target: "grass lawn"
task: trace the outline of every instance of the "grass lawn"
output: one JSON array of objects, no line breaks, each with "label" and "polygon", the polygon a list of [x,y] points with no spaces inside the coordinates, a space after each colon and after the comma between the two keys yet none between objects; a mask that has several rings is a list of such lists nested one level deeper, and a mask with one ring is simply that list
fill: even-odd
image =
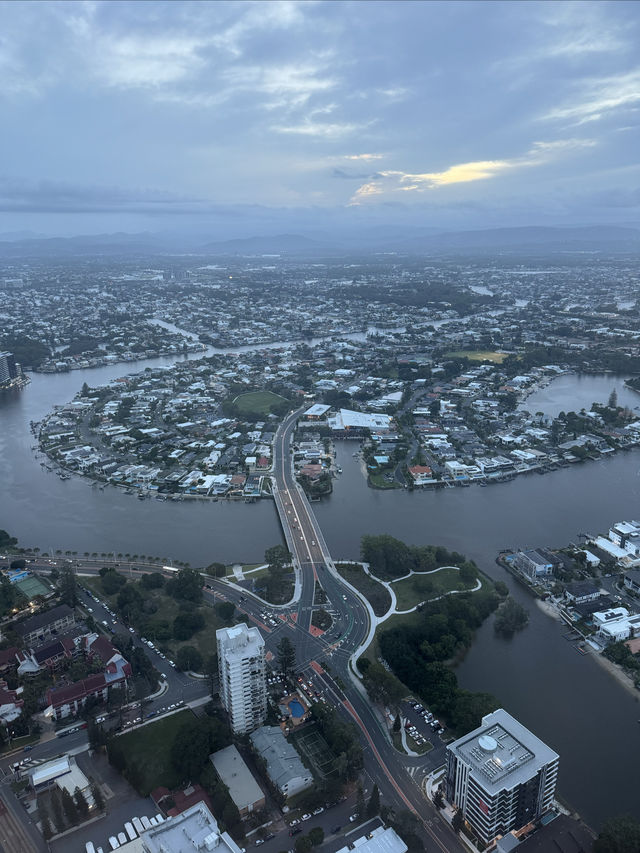
[{"label": "grass lawn", "polygon": [[[168,640],[160,640],[156,644],[169,658],[174,659],[178,649],[182,646],[195,646],[205,658],[216,652],[216,630],[229,624],[220,619],[215,610],[207,604],[202,604],[199,609],[205,620],[205,626],[188,640],[184,641],[178,641],[172,638]],[[141,590],[145,600],[150,601],[158,608],[155,612],[145,617],[157,621],[166,620],[171,627],[176,616],[180,611],[180,605],[176,600],[166,595],[162,589]],[[117,594],[113,596],[105,596],[99,578],[93,577],[85,577],[82,584],[95,591],[99,598],[107,602],[112,610],[116,609]],[[146,638],[156,642],[152,632],[147,632]],[[158,660],[153,660],[154,665],[158,668],[164,663]],[[136,630],[141,634],[140,626],[134,623]],[[85,603],[82,599],[83,595],[81,592],[81,603]]]},{"label": "grass lawn", "polygon": [[269,391],[258,391],[251,392],[237,396],[232,402],[236,405],[241,413],[250,412],[259,412],[266,416],[270,413],[270,406],[275,403],[280,403],[286,398]]},{"label": "grass lawn", "polygon": [[493,363],[500,364],[508,357],[508,354],[491,351],[473,351],[459,350],[446,353],[445,357],[456,358],[467,358],[473,361],[488,361]]},{"label": "grass lawn", "polygon": [[386,588],[378,582],[365,573],[361,566],[346,564],[336,564],[336,567],[342,577],[350,583],[364,595],[370,603],[376,615],[380,616],[386,613],[391,603],[391,598]]},{"label": "grass lawn", "polygon": [[185,711],[138,728],[136,731],[114,738],[114,747],[124,756],[129,767],[135,767],[139,775],[137,788],[142,795],[147,796],[155,787],[164,786],[170,789],[176,788],[183,780],[180,773],[174,770],[170,756],[172,744],[177,733],[184,724],[193,718],[192,711]]},{"label": "grass lawn", "polygon": [[415,574],[408,578],[393,583],[392,587],[397,597],[397,610],[407,610],[423,601],[429,600],[452,590],[462,590],[472,588],[476,584],[466,585],[461,581],[459,572],[451,568],[446,568],[431,574]]},{"label": "grass lawn", "polygon": [[368,475],[371,485],[379,489],[394,489],[403,488],[401,484],[394,478],[391,482],[385,479],[385,474],[391,473],[387,471],[383,472],[379,471],[369,471]]}]

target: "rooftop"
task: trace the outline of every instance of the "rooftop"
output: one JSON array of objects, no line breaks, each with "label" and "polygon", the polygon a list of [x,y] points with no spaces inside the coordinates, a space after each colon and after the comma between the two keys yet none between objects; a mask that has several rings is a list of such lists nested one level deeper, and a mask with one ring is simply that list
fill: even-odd
[{"label": "rooftop", "polygon": [[220,853],[240,853],[240,849],[226,832],[220,833],[217,822],[207,807],[202,803],[198,803],[177,816],[168,819],[160,825],[146,831],[143,835],[143,844],[148,853],[197,853],[216,850]]},{"label": "rooftop", "polygon": [[504,787],[512,788],[528,780],[538,769],[552,761],[557,760],[559,756],[531,732],[503,709],[499,709],[483,718],[481,726],[447,747],[473,769],[475,776],[486,790],[495,794]]},{"label": "rooftop", "polygon": [[264,794],[235,746],[231,745],[214,753],[210,758],[220,778],[229,790],[229,794],[239,810],[245,809],[264,798]]},{"label": "rooftop", "polygon": [[[353,846],[361,853],[404,853],[408,850],[407,846],[392,828],[386,828],[379,826],[374,829],[370,834],[361,837],[352,842]],[[349,853],[349,847],[346,846],[337,851],[337,853]]]}]

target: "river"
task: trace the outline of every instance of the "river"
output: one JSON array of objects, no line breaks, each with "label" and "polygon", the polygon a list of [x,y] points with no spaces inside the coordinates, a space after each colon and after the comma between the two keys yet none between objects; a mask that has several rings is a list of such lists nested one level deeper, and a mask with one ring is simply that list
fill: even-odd
[{"label": "river", "polygon": [[[353,453],[358,443],[345,441],[338,444],[338,461],[343,469],[330,499],[313,505],[334,558],[358,558],[361,534],[387,532],[413,544],[438,543],[468,554],[491,576],[505,580],[531,613],[530,625],[510,642],[496,638],[489,619],[457,671],[462,687],[493,692],[505,707],[559,752],[561,758],[559,792],[594,827],[611,815],[629,811],[640,818],[640,804],[635,786],[640,714],[639,702],[588,656],[582,657],[562,637],[562,628],[540,610],[528,594],[495,564],[496,552],[505,547],[561,546],[576,538],[579,531],[604,531],[613,521],[640,516],[640,453],[634,451],[540,476],[532,475],[487,488],[447,489],[436,492],[378,491],[367,488]],[[118,365],[54,375],[35,374],[27,388],[0,396],[0,526],[20,538],[21,543],[46,549],[155,555],[205,565],[214,560],[253,562],[282,537],[272,502],[265,500],[257,503],[140,501],[115,489],[98,490],[76,476],[65,482],[43,468],[32,449],[29,421],[41,419],[55,404],[69,401],[85,382],[95,386],[148,365],[173,363],[176,359],[162,358],[130,365]],[[568,375],[560,378],[562,408],[578,410],[591,402],[584,399],[584,381]],[[621,396],[623,379],[606,376],[587,378],[592,399],[605,402],[614,384]],[[543,391],[552,395],[554,384]]]}]

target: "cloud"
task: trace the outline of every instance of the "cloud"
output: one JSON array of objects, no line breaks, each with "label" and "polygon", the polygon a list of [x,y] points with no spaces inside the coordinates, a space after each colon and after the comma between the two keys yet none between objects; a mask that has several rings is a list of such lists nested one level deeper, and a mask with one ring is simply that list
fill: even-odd
[{"label": "cloud", "polygon": [[342,159],[348,160],[359,161],[371,161],[383,159],[384,155],[376,153],[364,153],[360,154],[350,155],[345,155]]},{"label": "cloud", "polygon": [[467,183],[490,179],[508,171],[542,165],[552,159],[556,153],[592,147],[596,144],[594,139],[573,139],[535,142],[524,156],[507,159],[474,161],[453,165],[440,172],[411,173],[398,170],[381,171],[358,189],[349,204],[356,205],[369,198],[392,192],[420,192],[454,184]]},{"label": "cloud", "polygon": [[81,185],[68,182],[40,181],[33,181],[4,177],[0,177],[0,210],[4,212],[125,212],[134,210],[139,212],[168,211],[176,214],[181,208],[189,212],[196,212],[201,200],[158,190],[114,187],[91,185]]},{"label": "cloud", "polygon": [[354,180],[371,180],[372,178],[377,176],[365,173],[352,173],[348,172],[341,168],[335,167],[332,171],[332,177],[336,178]]},{"label": "cloud", "polygon": [[640,67],[625,73],[601,78],[591,79],[583,88],[583,93],[572,101],[561,107],[556,108],[546,113],[543,118],[549,120],[570,120],[574,123],[579,125],[587,122],[596,121],[618,110],[632,107],[640,102]]}]

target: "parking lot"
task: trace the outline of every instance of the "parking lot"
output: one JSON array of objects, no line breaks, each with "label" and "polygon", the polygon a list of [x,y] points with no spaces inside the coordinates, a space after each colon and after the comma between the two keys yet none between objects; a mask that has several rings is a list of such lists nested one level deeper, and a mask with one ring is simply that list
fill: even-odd
[{"label": "parking lot", "polygon": [[427,744],[438,745],[442,743],[441,738],[445,735],[445,731],[440,722],[426,706],[416,700],[403,701],[401,708],[401,715],[409,747],[418,752],[423,752]]}]

